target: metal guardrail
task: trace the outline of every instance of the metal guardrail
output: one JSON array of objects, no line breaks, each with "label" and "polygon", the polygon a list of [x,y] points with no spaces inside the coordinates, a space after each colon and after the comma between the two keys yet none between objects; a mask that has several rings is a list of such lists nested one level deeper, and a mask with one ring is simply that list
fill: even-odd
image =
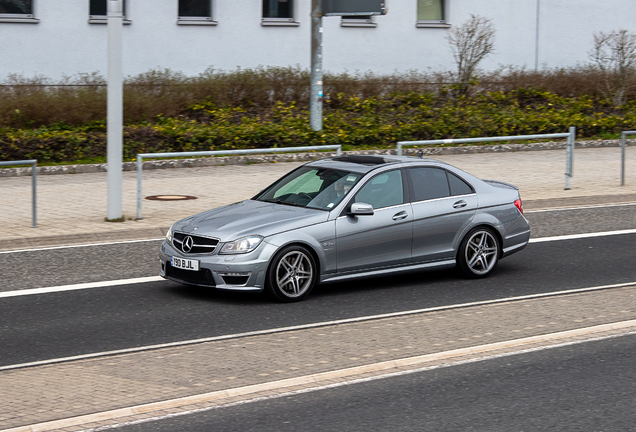
[{"label": "metal guardrail", "polygon": [[0,162],[0,166],[32,165],[32,226],[33,228],[37,227],[37,208],[36,204],[37,179],[37,160],[21,160],[17,161],[8,161]]},{"label": "metal guardrail", "polygon": [[628,135],[636,135],[636,131],[624,131],[622,132],[621,133],[621,186],[625,186],[625,167],[626,147],[626,138],[624,138]]},{"label": "metal guardrail", "polygon": [[289,147],[285,148],[252,149],[236,150],[214,151],[181,152],[163,153],[143,153],[137,155],[137,219],[142,219],[142,181],[143,159],[146,158],[186,157],[191,156],[206,156],[255,154],[294,152],[304,152],[312,150],[336,150],[338,156],[341,155],[341,145],[326,145],[322,146]]},{"label": "metal guardrail", "polygon": [[402,155],[402,147],[410,146],[447,144],[468,143],[521,140],[534,139],[557,138],[567,138],[566,157],[565,190],[570,190],[570,179],[573,175],[573,160],[575,143],[576,127],[570,127],[568,133],[543,134],[508,136],[450,139],[411,141],[402,141],[397,143],[397,155]]}]

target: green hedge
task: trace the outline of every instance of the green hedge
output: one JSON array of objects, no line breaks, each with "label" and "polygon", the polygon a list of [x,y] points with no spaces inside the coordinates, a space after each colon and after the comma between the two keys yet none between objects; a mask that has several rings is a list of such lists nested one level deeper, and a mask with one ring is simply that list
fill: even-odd
[{"label": "green hedge", "polygon": [[[159,117],[155,121],[129,124],[124,127],[124,158],[131,161],[137,153],[279,147],[330,144],[358,147],[394,146],[397,141],[567,132],[568,126],[576,126],[578,138],[602,136],[636,128],[636,104],[632,101],[617,112],[608,103],[585,96],[567,98],[536,89],[519,89],[511,92],[487,92],[468,98],[455,99],[443,91],[437,94],[406,92],[363,99],[340,94],[333,96],[324,103],[323,132],[312,131],[309,125],[309,114],[306,108],[298,108],[295,103],[279,103],[269,108],[239,107],[219,107],[209,102],[192,105],[181,116],[170,118]],[[59,124],[30,130],[0,129],[0,160],[37,159],[41,162],[59,162],[106,156],[106,124],[102,121],[75,127]]]}]

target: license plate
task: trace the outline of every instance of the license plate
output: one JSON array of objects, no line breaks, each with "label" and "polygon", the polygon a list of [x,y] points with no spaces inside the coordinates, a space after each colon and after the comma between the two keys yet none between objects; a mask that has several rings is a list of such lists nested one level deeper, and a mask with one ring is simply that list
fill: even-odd
[{"label": "license plate", "polygon": [[171,266],[182,269],[186,270],[199,271],[199,261],[197,260],[186,259],[174,257],[171,257]]}]

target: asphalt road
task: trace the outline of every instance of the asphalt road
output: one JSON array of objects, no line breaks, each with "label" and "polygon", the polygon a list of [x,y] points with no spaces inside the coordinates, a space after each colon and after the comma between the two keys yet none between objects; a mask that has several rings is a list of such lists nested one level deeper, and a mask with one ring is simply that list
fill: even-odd
[{"label": "asphalt road", "polygon": [[296,431],[437,431],[482,431],[486,432],[531,431],[632,431],[636,422],[634,399],[636,376],[633,360],[636,355],[636,334],[471,363],[279,398],[211,410],[199,413],[118,428],[120,432],[207,431]]},{"label": "asphalt road", "polygon": [[0,366],[47,359],[236,333],[415,309],[577,288],[636,281],[636,267],[632,264],[635,253],[636,234],[610,236],[531,244],[523,251],[501,261],[490,278],[479,280],[466,280],[453,271],[440,271],[319,286],[306,301],[295,304],[277,304],[258,294],[229,293],[185,286],[168,281],[3,298],[0,302]]}]

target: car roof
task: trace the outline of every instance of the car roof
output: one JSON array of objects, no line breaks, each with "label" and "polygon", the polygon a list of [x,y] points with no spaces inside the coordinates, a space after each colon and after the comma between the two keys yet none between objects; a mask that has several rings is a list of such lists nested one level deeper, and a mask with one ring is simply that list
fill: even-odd
[{"label": "car roof", "polygon": [[380,155],[345,155],[322,159],[317,161],[311,162],[306,165],[337,169],[361,173],[366,173],[382,166],[386,166],[395,164],[412,163],[422,163],[445,164],[437,160],[408,156]]}]

